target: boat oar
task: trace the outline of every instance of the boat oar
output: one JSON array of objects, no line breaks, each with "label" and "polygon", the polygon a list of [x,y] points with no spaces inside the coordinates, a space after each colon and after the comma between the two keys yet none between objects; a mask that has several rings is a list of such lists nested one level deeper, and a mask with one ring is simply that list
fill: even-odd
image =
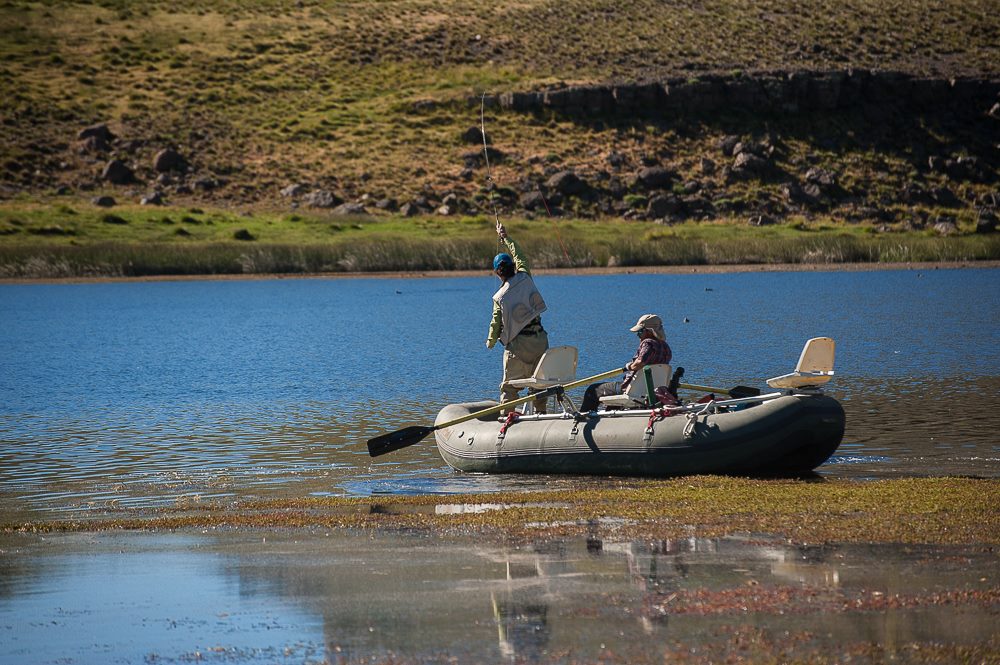
[{"label": "boat oar", "polygon": [[370,456],[376,457],[417,443],[436,430],[446,428],[456,424],[491,414],[505,409],[512,408],[530,401],[558,394],[566,390],[594,382],[621,373],[623,368],[617,368],[596,375],[564,384],[550,387],[517,399],[501,403],[495,406],[485,409],[433,426],[425,426],[415,425],[370,439],[367,443]]},{"label": "boat oar", "polygon": [[681,388],[709,393],[715,393],[725,395],[734,398],[754,397],[762,394],[759,389],[751,387],[739,385],[728,389],[706,386],[681,383],[677,385]]}]

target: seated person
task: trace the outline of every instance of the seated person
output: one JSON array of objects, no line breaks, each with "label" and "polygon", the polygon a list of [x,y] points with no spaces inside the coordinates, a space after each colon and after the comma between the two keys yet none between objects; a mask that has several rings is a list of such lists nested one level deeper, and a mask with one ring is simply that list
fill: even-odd
[{"label": "seated person", "polygon": [[592,384],[586,389],[580,410],[585,413],[596,409],[601,396],[623,394],[644,366],[656,364],[669,364],[672,356],[671,350],[665,339],[661,318],[653,314],[647,314],[640,317],[636,325],[630,328],[631,332],[636,332],[641,341],[638,350],[630,362],[624,367],[625,375],[621,381],[598,383]]}]

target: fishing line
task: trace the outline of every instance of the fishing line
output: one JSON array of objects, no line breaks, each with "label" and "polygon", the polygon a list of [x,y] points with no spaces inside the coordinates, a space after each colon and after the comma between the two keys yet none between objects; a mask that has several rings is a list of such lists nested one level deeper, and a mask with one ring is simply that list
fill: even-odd
[{"label": "fishing line", "polygon": [[[489,158],[487,137],[485,127],[485,101],[486,93],[484,92],[481,98],[481,132],[483,140],[485,162],[487,171],[487,183],[490,194],[490,200],[493,210],[496,222],[499,226],[500,222],[494,191],[496,184],[493,178]],[[546,199],[539,187],[538,191],[554,229],[556,237],[567,263],[567,267],[571,267],[571,261],[566,247],[561,236],[560,230],[553,215]],[[498,254],[501,248],[501,242],[498,236],[497,242]]]},{"label": "fishing line", "polygon": [[[484,149],[484,156],[487,173],[487,185],[490,196],[490,200],[494,214],[497,226],[501,225],[494,192],[495,186],[495,182],[493,178],[489,158],[487,136],[485,128],[485,103],[486,91],[481,96],[481,131]],[[501,245],[501,241],[498,234],[497,241],[497,253],[500,254]]]},{"label": "fishing line", "polygon": [[572,265],[565,245],[561,237],[561,233],[559,232],[559,228],[551,211],[544,195],[539,186],[538,191],[540,196],[545,207],[549,218],[552,223],[558,241],[562,250],[567,263],[567,267],[572,267]]}]

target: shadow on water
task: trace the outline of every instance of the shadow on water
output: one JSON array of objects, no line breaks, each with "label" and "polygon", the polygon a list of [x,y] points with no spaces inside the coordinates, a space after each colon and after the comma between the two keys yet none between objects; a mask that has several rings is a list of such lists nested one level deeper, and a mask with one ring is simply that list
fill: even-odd
[{"label": "shadow on water", "polygon": [[15,662],[29,654],[35,662],[140,662],[185,660],[271,662],[276,658],[338,662],[405,656],[417,662],[448,655],[466,662],[562,662],[566,661],[652,662],[683,653],[720,653],[751,641],[757,658],[807,659],[816,654],[859,652],[872,659],[902,657],[909,648],[959,649],[986,645],[995,634],[997,558],[977,548],[868,545],[796,547],[763,536],[630,542],[591,537],[521,546],[488,545],[467,540],[399,534],[339,534],[167,535],[2,536],[5,553],[0,588],[0,661]]}]

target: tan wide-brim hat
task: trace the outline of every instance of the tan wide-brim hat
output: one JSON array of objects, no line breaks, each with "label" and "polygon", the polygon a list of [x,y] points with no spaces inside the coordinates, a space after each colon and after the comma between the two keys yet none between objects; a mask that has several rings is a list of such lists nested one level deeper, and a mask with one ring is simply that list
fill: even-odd
[{"label": "tan wide-brim hat", "polygon": [[645,314],[640,317],[635,325],[629,329],[633,332],[638,332],[644,329],[648,329],[652,331],[661,339],[664,338],[662,321],[660,317],[654,314]]}]

